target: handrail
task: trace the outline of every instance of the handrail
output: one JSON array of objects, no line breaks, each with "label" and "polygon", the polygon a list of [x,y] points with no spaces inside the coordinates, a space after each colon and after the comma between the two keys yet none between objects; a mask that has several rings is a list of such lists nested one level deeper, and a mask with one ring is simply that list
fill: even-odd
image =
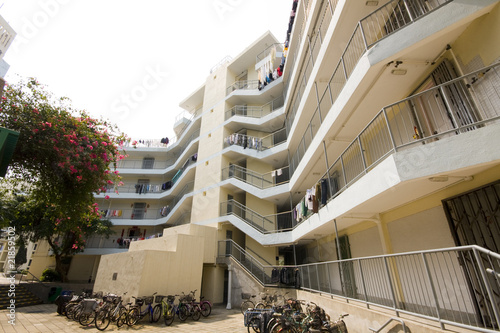
[{"label": "handrail", "polygon": [[[491,251],[476,245],[464,246],[399,253],[297,265],[292,267],[299,270],[302,290],[331,295],[364,303],[368,306],[376,306],[394,311],[398,314],[403,313],[439,323],[442,329],[447,325],[483,332],[498,332],[500,325],[500,311],[495,303],[499,301],[500,280],[486,276],[487,269],[500,266],[500,254]],[[230,251],[235,243],[231,240],[219,241],[219,256],[230,255],[238,260]],[[259,264],[265,273],[283,266],[268,266]],[[253,274],[263,285],[267,282],[265,274],[262,281]],[[475,302],[481,302],[481,307],[474,306]],[[393,320],[400,320],[392,318],[381,329]],[[407,329],[403,321],[403,329]],[[244,259],[244,255],[239,256]]]},{"label": "handrail", "polygon": [[387,326],[390,322],[395,321],[397,321],[401,323],[403,330],[404,333],[407,333],[406,326],[403,320],[399,318],[396,318],[392,317],[378,329],[375,329],[370,327],[369,329],[374,332],[377,333],[378,333]]},{"label": "handrail", "polygon": [[260,118],[272,113],[277,110],[281,109],[284,104],[284,97],[280,96],[269,102],[263,105],[259,106],[236,105],[231,108],[225,112],[225,121],[234,116],[242,116],[256,118]]},{"label": "handrail", "polygon": [[229,86],[228,86],[226,90],[226,94],[228,95],[237,90],[257,90],[259,85],[259,80],[242,80],[240,81],[236,81]]},{"label": "handrail", "polygon": [[289,182],[288,171],[288,166],[279,169],[284,179],[278,182],[278,177],[281,177],[276,175],[276,170],[271,171],[264,174],[260,174],[256,172],[250,170],[237,165],[231,165],[226,167],[221,170],[222,180],[226,180],[231,178],[235,178],[246,183],[259,188],[264,189],[284,184]]},{"label": "handrail", "polygon": [[[32,282],[36,280],[36,282],[46,287],[50,287],[49,286],[45,284],[38,278],[30,272],[27,270],[26,270],[19,274],[21,275],[18,281],[18,283],[19,285],[22,281],[25,274],[24,273],[30,274],[32,278],[31,279]],[[25,281],[28,282],[28,280]]]}]

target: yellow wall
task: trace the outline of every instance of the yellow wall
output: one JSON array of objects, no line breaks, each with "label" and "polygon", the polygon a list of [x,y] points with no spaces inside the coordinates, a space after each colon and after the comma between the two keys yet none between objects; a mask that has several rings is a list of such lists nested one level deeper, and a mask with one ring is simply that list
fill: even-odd
[{"label": "yellow wall", "polygon": [[500,57],[500,46],[498,33],[500,30],[500,4],[497,4],[493,11],[481,17],[472,23],[453,44],[452,46],[457,56],[461,58],[463,64],[467,65],[474,57],[478,56],[482,59],[484,67],[491,64]]},{"label": "yellow wall", "polygon": [[[260,245],[260,244],[250,237],[246,235],[246,249],[248,253],[255,257],[258,261],[262,262],[260,258],[253,253],[256,253],[261,257],[268,261],[271,264],[277,264],[276,257],[277,255],[278,257],[278,248],[276,247],[264,247]],[[250,249],[253,251],[248,251],[248,249]]]}]

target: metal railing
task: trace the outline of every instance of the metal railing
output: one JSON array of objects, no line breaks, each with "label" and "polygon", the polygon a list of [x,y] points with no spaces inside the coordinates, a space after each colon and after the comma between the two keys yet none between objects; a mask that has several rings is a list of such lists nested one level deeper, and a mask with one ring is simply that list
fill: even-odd
[{"label": "metal railing", "polygon": [[266,150],[274,147],[282,143],[286,142],[287,138],[286,134],[286,130],[287,129],[283,128],[266,136],[262,137],[249,136],[244,134],[234,133],[225,139],[224,144],[224,148],[234,145],[241,146],[245,148],[254,149],[260,151]]},{"label": "metal railing", "polygon": [[[177,153],[168,153],[171,158],[165,161],[154,161],[153,164],[145,163],[143,159],[139,160],[129,159],[124,159],[120,160],[117,164],[117,169],[163,169],[167,168],[176,164],[180,156],[182,155],[189,145],[191,145],[195,139],[199,137],[200,133],[200,129],[198,129],[188,138],[186,139],[186,143],[178,149]],[[170,141],[169,145],[169,149],[173,149],[172,143]]]},{"label": "metal railing", "polygon": [[290,230],[293,225],[292,220],[293,216],[291,211],[288,211],[264,216],[253,210],[234,200],[228,200],[228,201],[220,203],[220,208],[219,212],[220,216],[234,215],[240,218],[244,222],[258,231],[264,234],[273,233],[280,231],[285,231]]},{"label": "metal railing", "polygon": [[[498,305],[500,301],[500,254],[473,245],[467,246],[410,252],[299,265],[301,289],[360,301],[369,306],[379,306],[400,313],[404,313],[439,323],[442,330],[447,325],[483,332],[500,332],[500,311]],[[263,285],[270,284],[271,270],[282,267],[264,265],[231,240],[219,241],[218,256],[229,256],[240,262],[251,262],[251,267],[257,267],[249,272]]]},{"label": "metal railing", "polygon": [[246,251],[232,240],[223,240],[218,242],[218,257],[231,257],[235,260],[251,275],[255,278],[263,285],[273,285],[271,278],[272,274],[273,266],[266,265],[262,265],[259,260],[252,255]]},{"label": "metal railing", "polygon": [[192,112],[184,111],[177,115],[174,121],[174,124],[176,124],[184,119],[188,120],[187,121],[177,135],[179,138],[183,134],[185,130],[190,127],[194,119],[201,115],[202,111],[202,108],[199,108]]},{"label": "metal railing", "polygon": [[[153,208],[144,208],[144,210],[132,209],[108,209],[103,211],[102,219],[105,218],[113,220],[118,219],[149,220],[156,220],[164,218],[169,215],[162,215],[160,206]],[[169,212],[174,209],[177,204],[181,201],[184,196],[193,192],[194,188],[194,181],[191,181],[186,184],[174,198],[169,202],[164,204],[164,207],[168,205],[170,209]]]},{"label": "metal railing", "polygon": [[214,72],[223,65],[231,61],[232,61],[232,57],[228,55],[227,55],[222,59],[215,65],[210,69],[210,74],[212,74]]},{"label": "metal railing", "polygon": [[259,86],[259,80],[243,80],[241,81],[237,81],[227,87],[226,94],[228,95],[237,90],[257,90]]},{"label": "metal railing", "polygon": [[341,192],[390,154],[398,150],[409,146],[433,141],[477,129],[491,123],[497,122],[500,118],[500,62],[470,74],[450,81],[385,107],[376,116],[352,142],[329,168],[321,179],[328,179],[331,197]]},{"label": "metal railing", "polygon": [[233,107],[225,112],[225,121],[234,116],[242,116],[254,118],[260,118],[270,114],[273,112],[282,108],[284,104],[284,100],[283,95],[261,106],[257,106],[237,105]]},{"label": "metal railing", "polygon": [[279,168],[280,172],[279,176],[277,170],[272,171],[264,174],[260,174],[250,170],[237,165],[231,165],[222,169],[222,180],[226,180],[231,178],[235,178],[244,182],[248,184],[252,185],[261,189],[265,189],[286,183],[289,181],[289,176],[288,167]]},{"label": "metal railing", "polygon": [[264,59],[271,54],[273,47],[276,51],[276,54],[283,52],[284,43],[276,43],[269,46],[264,50],[256,56],[256,63]]},{"label": "metal railing", "polygon": [[[293,175],[295,167],[303,157],[318,129],[350,77],[359,60],[366,51],[378,41],[411,23],[425,15],[454,0],[434,0],[430,1],[420,0],[394,0],[359,21],[327,85],[322,93],[318,92],[319,99],[318,104],[305,131],[297,149],[291,156],[291,170]],[[290,129],[294,121],[314,63],[312,54],[309,54],[309,62],[306,66],[303,78],[299,80],[298,87],[289,110],[287,120],[287,128]],[[397,27],[392,24],[390,29],[386,27],[392,20],[397,21]],[[381,17],[385,17],[390,21],[383,21]]]}]

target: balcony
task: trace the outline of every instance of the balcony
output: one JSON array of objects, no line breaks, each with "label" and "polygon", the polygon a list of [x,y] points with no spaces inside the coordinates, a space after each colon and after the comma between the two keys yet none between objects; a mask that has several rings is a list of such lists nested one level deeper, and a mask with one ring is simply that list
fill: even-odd
[{"label": "balcony", "polygon": [[[315,183],[326,183],[327,194],[319,209],[342,193],[390,155],[402,150],[435,142],[446,142],[446,138],[451,138],[461,134],[470,133],[500,122],[500,62],[472,73],[447,82],[383,108],[376,116],[357,136],[329,167],[325,174]],[[228,202],[221,205],[221,215],[235,215],[261,233],[273,233],[296,228],[315,214],[310,211],[299,219],[294,216],[292,211],[265,217],[237,202]]]},{"label": "balcony", "polygon": [[233,107],[225,112],[225,121],[234,116],[239,116],[253,118],[261,118],[270,114],[282,108],[284,104],[284,98],[281,96],[261,106],[257,106],[237,105]]}]

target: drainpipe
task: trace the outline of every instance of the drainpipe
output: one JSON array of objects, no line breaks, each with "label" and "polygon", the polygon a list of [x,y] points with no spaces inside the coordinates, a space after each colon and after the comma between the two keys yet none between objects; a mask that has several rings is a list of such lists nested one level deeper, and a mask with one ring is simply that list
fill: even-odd
[{"label": "drainpipe", "polygon": [[232,266],[230,263],[228,266],[228,300],[226,308],[228,310],[232,309],[231,301],[232,295],[231,291],[232,289]]}]

